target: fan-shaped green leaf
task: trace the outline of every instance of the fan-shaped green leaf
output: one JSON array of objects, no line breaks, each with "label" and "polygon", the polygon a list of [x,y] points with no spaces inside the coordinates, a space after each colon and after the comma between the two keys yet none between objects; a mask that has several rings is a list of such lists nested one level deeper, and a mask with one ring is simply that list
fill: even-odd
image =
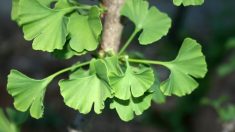
[{"label": "fan-shaped green leaf", "polygon": [[156,7],[151,7],[149,10],[149,5],[147,1],[143,0],[127,0],[122,9],[121,14],[127,17],[135,24],[137,32],[138,31],[143,30],[141,34],[140,35],[139,40],[140,44],[146,45],[154,42],[157,41],[168,33],[168,31],[171,25],[171,19],[165,14],[159,11]]},{"label": "fan-shaped green leaf", "polygon": [[44,108],[43,103],[45,93],[47,85],[52,81],[53,77],[49,77],[41,80],[38,80],[32,79],[23,74],[18,71],[14,70],[12,70],[8,77],[8,81],[7,88],[8,92],[14,99],[14,105],[17,110],[24,112],[30,109],[30,113],[32,117],[37,118],[37,119],[42,117]]},{"label": "fan-shaped green leaf", "polygon": [[202,5],[204,2],[204,0],[173,0],[174,4],[178,6],[180,6],[182,3],[184,6],[195,5]]},{"label": "fan-shaped green leaf", "polygon": [[[105,66],[105,64],[99,60],[93,60],[90,65],[90,69],[92,69],[92,71],[88,75],[84,74],[76,77],[74,76],[68,80],[63,80],[59,82],[60,87],[62,96],[64,97],[64,103],[70,107],[80,111],[81,113],[86,114],[90,112],[93,105],[94,103],[94,111],[98,114],[100,114],[104,108],[104,102],[107,98],[112,96],[111,93],[111,89],[109,85],[106,81],[107,80],[102,80],[99,76],[102,69],[98,69],[101,68],[101,64],[100,63],[103,63],[102,67],[106,67]],[[100,65],[97,68],[96,65]],[[96,70],[94,72],[93,69],[94,69]],[[100,64],[96,64],[96,63],[98,63]]]},{"label": "fan-shaped green leaf", "polygon": [[116,97],[123,100],[127,100],[131,98],[131,96],[138,97],[142,96],[151,86],[154,82],[154,76],[153,72],[151,68],[143,67],[136,68],[134,67],[129,66],[129,64],[127,64],[127,66],[126,70],[124,74],[114,74],[109,77],[110,79],[110,83],[115,93],[115,97]]},{"label": "fan-shaped green leaf", "polygon": [[102,24],[100,18],[100,13],[97,7],[93,7],[89,12],[89,14],[88,16],[80,15],[77,13],[73,13],[69,19],[68,28],[69,33],[71,37],[70,44],[71,48],[78,52],[83,52],[84,50],[91,51],[96,49],[99,43],[99,37],[101,33],[102,29]]},{"label": "fan-shaped green leaf", "polygon": [[68,21],[66,17],[64,15],[72,11],[73,9],[74,8],[52,9],[50,8],[50,4],[52,0],[47,1],[43,0],[20,0],[19,3],[18,11],[19,19],[19,24],[24,27],[23,28],[24,36],[26,40],[33,40],[34,38],[33,45],[33,49],[51,52],[55,50],[56,49],[63,49],[63,47],[65,43],[67,34],[68,34],[66,27],[66,25]]},{"label": "fan-shaped green leaf", "polygon": [[137,98],[133,97],[132,97],[128,100],[121,100],[115,97],[110,105],[111,110],[112,109],[116,109],[117,112],[120,118],[124,121],[129,121],[133,119],[135,114],[137,115],[141,115],[143,112],[144,111],[150,107],[151,105],[152,94],[146,93],[146,94],[142,96]]},{"label": "fan-shaped green leaf", "polygon": [[184,41],[176,59],[170,62],[166,62],[164,65],[170,69],[171,73],[168,79],[161,84],[161,88],[162,92],[166,95],[170,95],[174,94],[178,96],[182,96],[188,94],[190,94],[194,89],[198,87],[198,83],[191,77],[199,78],[203,78],[207,72],[207,65],[205,59],[205,57],[201,51],[201,46],[195,40],[188,38],[187,37]]}]

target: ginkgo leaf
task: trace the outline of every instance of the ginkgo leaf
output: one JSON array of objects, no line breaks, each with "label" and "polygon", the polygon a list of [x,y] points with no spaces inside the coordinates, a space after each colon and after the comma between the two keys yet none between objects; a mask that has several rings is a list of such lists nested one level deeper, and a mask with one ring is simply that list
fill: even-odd
[{"label": "ginkgo leaf", "polygon": [[152,95],[152,99],[155,103],[160,104],[165,103],[166,99],[165,95],[164,95],[160,89],[160,84],[161,84],[158,76],[156,72],[155,73],[155,82],[154,83],[149,90],[150,93],[151,91]]},{"label": "ginkgo leaf", "polygon": [[114,74],[109,77],[110,79],[110,83],[115,93],[115,97],[116,97],[123,100],[127,100],[131,98],[131,96],[135,97],[139,97],[143,95],[151,86],[154,82],[154,76],[153,72],[151,68],[143,67],[137,67],[139,68],[129,66],[129,64],[127,64],[127,67],[125,73],[123,74],[117,75],[119,74]]},{"label": "ginkgo leaf", "polygon": [[19,19],[18,23],[23,27],[24,36],[26,40],[34,40],[33,43],[33,49],[38,50],[40,50],[50,52],[54,51],[56,49],[63,49],[63,47],[66,41],[66,37],[68,33],[66,27],[67,21],[68,23],[67,17],[64,15],[74,10],[73,9],[73,8],[52,9],[51,10],[50,5],[53,0],[47,0],[49,1],[41,0],[20,0],[19,2],[18,13]]},{"label": "ginkgo leaf", "polygon": [[5,114],[4,115],[4,111],[0,108],[0,132],[19,132],[18,128],[17,128],[16,124],[15,124],[7,118]]},{"label": "ginkgo leaf", "polygon": [[69,76],[70,81],[72,79],[76,79],[78,77],[86,77],[90,75],[88,74],[90,74],[88,70],[84,70],[83,68],[78,68],[80,69],[76,69],[76,70],[71,72]]},{"label": "ginkgo leaf", "polygon": [[[100,18],[100,12],[97,6],[94,6],[90,9],[85,9],[88,11],[81,11],[86,13],[80,14],[78,10],[77,12],[75,8],[79,8],[65,0],[13,0],[12,15],[12,19],[16,21],[23,28],[24,36],[26,40],[33,40],[32,46],[34,50],[40,50],[49,52],[53,52],[55,50],[59,51],[63,50],[65,44],[68,38],[70,47],[81,55],[87,51],[91,51],[97,48],[99,43],[99,39],[102,29],[102,24]],[[70,58],[72,52],[67,52],[64,57],[66,58]]]},{"label": "ginkgo leaf", "polygon": [[187,37],[184,41],[176,59],[170,62],[166,62],[164,65],[170,69],[171,73],[169,77],[166,81],[162,82],[161,87],[162,92],[166,95],[170,95],[174,94],[178,96],[183,96],[187,94],[190,94],[194,89],[198,87],[198,83],[193,79],[193,77],[198,78],[203,78],[207,72],[207,65],[205,59],[205,57],[201,51],[201,45],[196,42],[195,40],[188,38]]},{"label": "ginkgo leaf", "polygon": [[152,94],[148,93],[144,93],[146,94],[142,96],[137,98],[133,97],[132,97],[128,100],[121,100],[115,97],[110,105],[111,110],[112,109],[116,109],[117,112],[120,118],[124,121],[129,121],[133,119],[135,115],[141,115],[143,112],[144,111],[150,107],[151,105]]},{"label": "ginkgo leaf", "polygon": [[11,19],[17,21],[18,17],[18,12],[19,4],[19,0],[12,0],[12,6],[11,15]]},{"label": "ginkgo leaf", "polygon": [[204,2],[204,0],[173,0],[173,2],[175,5],[180,6],[182,3],[184,6],[195,5],[202,5]]},{"label": "ginkgo leaf", "polygon": [[59,59],[69,59],[73,57],[74,56],[78,56],[86,54],[86,51],[79,53],[73,50],[67,42],[64,46],[65,47],[61,50],[56,50],[53,52],[52,53],[53,56]]},{"label": "ginkgo leaf", "polygon": [[18,126],[22,125],[28,118],[29,116],[30,115],[26,112],[21,112],[16,110],[12,108],[6,108],[5,110],[8,117],[10,121],[14,122],[14,124],[16,124]]},{"label": "ginkgo leaf", "polygon": [[[90,112],[92,108],[92,107],[94,103],[94,111],[98,114],[100,114],[104,108],[104,101],[112,96],[111,93],[111,89],[108,83],[104,80],[98,77],[97,72],[91,72],[86,77],[84,73],[82,76],[73,76],[68,80],[63,80],[59,82],[60,87],[62,96],[63,96],[65,104],[70,107],[75,109],[84,114],[86,114]],[[93,69],[98,69],[94,67],[99,60],[93,60],[90,65],[92,70]],[[103,67],[105,67],[105,64],[103,64]]]},{"label": "ginkgo leaf", "polygon": [[171,25],[171,20],[167,15],[167,14],[161,12],[155,7],[151,7],[149,10],[149,4],[147,1],[143,0],[127,0],[122,9],[121,14],[127,17],[135,24],[137,32],[138,31],[143,30],[140,35],[139,40],[140,44],[145,45],[152,43],[159,40],[161,38],[167,34],[169,29]]},{"label": "ginkgo leaf", "polygon": [[44,108],[43,103],[45,93],[47,85],[51,82],[54,77],[51,76],[47,78],[40,80],[38,80],[32,79],[23,74],[18,71],[14,70],[12,70],[8,77],[8,79],[7,90],[10,95],[13,96],[14,100],[14,105],[17,110],[24,112],[30,109],[30,112],[31,116],[37,119],[42,117],[43,115]]},{"label": "ginkgo leaf", "polygon": [[107,67],[108,73],[108,75],[115,74],[120,75],[118,74],[123,74],[122,70],[119,64],[119,61],[118,56],[115,55],[111,57],[106,57],[104,60]]},{"label": "ginkgo leaf", "polygon": [[90,9],[88,16],[80,15],[77,12],[73,13],[69,19],[68,26],[68,31],[71,37],[70,44],[71,48],[76,51],[79,52],[83,52],[84,50],[91,51],[95,50],[97,47],[99,43],[99,37],[101,33],[102,29],[102,24],[100,18],[100,13],[97,7],[94,7]]}]

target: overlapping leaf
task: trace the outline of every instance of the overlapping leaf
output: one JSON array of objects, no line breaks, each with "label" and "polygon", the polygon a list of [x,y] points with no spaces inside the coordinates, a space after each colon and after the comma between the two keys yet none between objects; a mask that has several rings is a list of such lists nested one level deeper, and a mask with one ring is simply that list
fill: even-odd
[{"label": "overlapping leaf", "polygon": [[205,57],[201,51],[201,46],[195,40],[188,38],[187,37],[184,41],[176,59],[170,62],[166,62],[164,65],[170,69],[171,73],[168,79],[161,84],[161,88],[162,92],[166,95],[170,95],[174,94],[178,96],[182,96],[188,94],[190,94],[194,89],[198,87],[198,83],[193,79],[193,77],[198,78],[203,78],[205,75],[207,71],[207,65],[205,59]]},{"label": "overlapping leaf", "polygon": [[[95,6],[88,11],[89,12],[80,16],[76,10],[76,6],[71,4],[66,0],[13,0],[12,15],[12,19],[17,21],[19,25],[23,27],[24,36],[26,40],[33,40],[33,49],[38,50],[46,51],[48,52],[52,52],[57,49],[57,50],[61,50],[65,47],[64,45],[68,38],[70,41],[70,47],[77,52],[81,53],[85,51],[91,51],[96,49],[99,43],[99,35],[101,34],[102,26],[100,19],[100,13],[97,6]],[[54,6],[55,7],[51,7],[52,2],[56,2]],[[72,15],[69,14],[72,13]]]},{"label": "overlapping leaf", "polygon": [[62,50],[56,50],[53,52],[52,53],[53,56],[59,59],[69,59],[73,57],[73,56],[77,56],[81,55],[86,54],[86,51],[79,53],[72,49],[68,43],[67,42]]},{"label": "overlapping leaf", "polygon": [[138,31],[143,30],[140,35],[139,40],[140,44],[146,45],[154,42],[158,40],[162,37],[167,34],[169,29],[171,25],[171,20],[166,14],[159,11],[156,7],[151,7],[149,10],[149,5],[147,1],[143,0],[127,0],[121,12],[121,14],[127,17],[135,24],[137,32]]},{"label": "overlapping leaf", "polygon": [[24,112],[28,110],[30,110],[30,113],[32,117],[37,118],[37,119],[42,117],[44,109],[43,102],[46,88],[48,84],[52,81],[53,77],[49,77],[41,80],[38,80],[32,79],[21,73],[15,70],[12,70],[8,77],[8,81],[7,88],[8,92],[14,99],[14,105],[17,110]]},{"label": "overlapping leaf", "polygon": [[91,51],[96,49],[99,43],[99,36],[101,33],[102,29],[102,25],[99,17],[101,16],[97,7],[93,7],[89,12],[89,14],[88,16],[80,15],[77,13],[73,13],[69,19],[68,28],[69,33],[71,38],[70,43],[71,48],[78,52],[83,52],[84,50]]},{"label": "overlapping leaf", "polygon": [[204,0],[173,0],[173,2],[175,5],[180,6],[182,3],[184,6],[195,5],[202,5],[204,2]]},{"label": "overlapping leaf", "polygon": [[108,81],[104,79],[108,78],[104,76],[103,72],[108,72],[103,69],[106,67],[104,62],[101,61],[103,60],[93,60],[90,65],[90,73],[86,74],[82,74],[81,76],[71,76],[69,80],[63,80],[59,82],[60,87],[62,96],[64,97],[64,102],[70,107],[80,111],[81,113],[86,114],[90,112],[93,105],[94,105],[94,111],[98,114],[100,114],[104,108],[104,101],[108,98],[112,96],[111,93],[111,89],[107,82]]},{"label": "overlapping leaf", "polygon": [[115,97],[116,97],[123,100],[127,100],[131,98],[131,96],[135,97],[139,97],[143,95],[151,86],[154,82],[154,75],[152,69],[150,68],[145,67],[139,68],[132,67],[127,64],[127,66],[126,70],[124,74],[114,74],[110,76],[110,83],[115,93]]},{"label": "overlapping leaf", "polygon": [[161,84],[158,76],[156,72],[155,73],[155,82],[154,83],[149,90],[149,91],[152,95],[152,99],[155,103],[160,104],[165,103],[166,99],[165,95],[164,95],[160,89],[160,84]]},{"label": "overlapping leaf", "polygon": [[51,9],[50,6],[52,0],[44,1],[46,0],[19,0],[18,7],[18,22],[23,28],[24,36],[26,40],[33,40],[34,38],[33,45],[33,49],[51,52],[55,50],[56,49],[63,49],[63,47],[65,43],[67,34],[68,34],[66,27],[68,21],[66,17],[64,15],[72,11],[73,10],[72,8],[56,9]]},{"label": "overlapping leaf", "polygon": [[152,94],[148,93],[146,93],[146,94],[142,96],[137,98],[133,97],[132,97],[128,100],[121,100],[117,98],[114,98],[112,103],[110,104],[110,108],[112,109],[116,109],[117,112],[120,118],[124,121],[129,121],[133,119],[135,114],[138,115],[140,115],[147,109],[151,106]]},{"label": "overlapping leaf", "polygon": [[111,57],[106,57],[104,60],[107,67],[108,76],[112,76],[110,75],[114,74],[118,75],[123,74],[122,70],[119,64],[119,61],[118,56],[115,55]]}]

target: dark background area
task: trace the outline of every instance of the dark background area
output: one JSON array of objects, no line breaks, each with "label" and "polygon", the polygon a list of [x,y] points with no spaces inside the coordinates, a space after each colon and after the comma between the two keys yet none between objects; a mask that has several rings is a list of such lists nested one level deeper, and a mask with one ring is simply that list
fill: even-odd
[{"label": "dark background area", "polygon": [[[218,73],[218,68],[222,65],[229,63],[230,59],[234,54],[234,49],[226,50],[226,44],[230,39],[235,38],[235,0],[205,0],[204,5],[192,7],[175,7],[170,0],[152,0],[152,4],[157,6],[160,10],[167,13],[173,19],[173,24],[168,36],[164,38],[156,43],[144,48],[138,45],[136,40],[128,50],[137,50],[143,52],[148,58],[153,59],[171,60],[176,54],[182,42],[185,37],[191,37],[197,40],[203,45],[203,50],[207,59],[209,72],[205,79],[199,80],[201,86],[190,95],[182,98],[174,97],[169,97],[165,104],[158,105],[153,103],[150,109],[144,112],[142,116],[136,118],[132,121],[127,123],[121,121],[114,110],[105,109],[101,115],[97,115],[92,113],[83,117],[75,111],[65,105],[59,91],[56,80],[51,84],[46,93],[44,104],[45,104],[45,114],[43,119],[37,120],[29,118],[22,126],[22,132],[64,132],[68,131],[68,127],[78,127],[86,131],[99,132],[222,132],[224,128],[223,125],[214,109],[210,107],[199,104],[203,98],[218,99],[221,95],[226,95],[231,99],[226,103],[235,103],[235,73],[233,72],[221,77]],[[80,58],[76,58],[64,61],[56,59],[49,54],[38,51],[33,51],[31,47],[31,42],[25,41],[21,30],[10,18],[11,4],[11,0],[0,0],[0,107],[4,108],[9,107],[13,107],[13,101],[6,91],[6,84],[7,76],[11,69],[16,69],[32,77],[38,78],[42,78],[68,66]],[[129,35],[132,27],[124,29],[123,40],[125,40]],[[159,67],[161,78],[164,78],[168,73]],[[82,0],[88,3],[96,3],[96,1]],[[124,21],[124,25],[129,25],[129,21]]]}]

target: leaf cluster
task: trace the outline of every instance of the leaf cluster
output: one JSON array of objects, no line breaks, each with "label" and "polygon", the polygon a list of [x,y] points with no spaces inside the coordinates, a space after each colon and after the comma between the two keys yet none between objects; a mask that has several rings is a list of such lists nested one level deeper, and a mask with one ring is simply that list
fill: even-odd
[{"label": "leaf cluster", "polygon": [[[14,99],[14,105],[17,110],[24,111],[29,111],[31,116],[37,119],[43,117],[44,105],[44,98],[47,87],[54,78],[63,73],[68,72],[70,77],[59,81],[60,91],[66,105],[84,114],[89,113],[92,109],[99,115],[105,107],[105,101],[110,100],[109,105],[111,109],[115,109],[122,120],[127,121],[132,120],[136,115],[140,115],[151,106],[151,101],[158,103],[165,103],[165,96],[172,96],[170,95],[183,96],[189,94],[199,86],[195,78],[203,78],[207,71],[207,67],[204,54],[203,56],[201,45],[195,40],[188,37],[184,40],[177,56],[173,61],[163,61],[140,59],[130,58],[126,49],[139,32],[138,40],[141,45],[148,45],[157,41],[167,34],[171,25],[171,20],[168,15],[162,12],[154,6],[150,6],[148,2],[144,0],[127,0],[121,11],[121,15],[132,21],[135,25],[135,29],[130,37],[118,53],[106,53],[105,55],[94,58],[86,62],[79,62],[69,67],[55,73],[43,79],[33,79],[16,70],[12,70],[9,75],[7,89],[9,93]],[[101,14],[105,11],[100,7],[80,4],[75,1],[59,0],[13,0],[12,18],[23,28],[24,36],[26,40],[33,40],[33,49],[38,50],[47,51],[58,57],[67,59],[75,55],[82,55],[89,51],[97,50],[100,40],[100,36],[102,32]],[[170,75],[166,80],[160,81],[158,77],[158,72],[150,66],[153,65],[160,65],[170,70]],[[183,5],[197,5],[199,1],[186,0],[181,2],[174,0],[175,5],[185,4]]]}]

